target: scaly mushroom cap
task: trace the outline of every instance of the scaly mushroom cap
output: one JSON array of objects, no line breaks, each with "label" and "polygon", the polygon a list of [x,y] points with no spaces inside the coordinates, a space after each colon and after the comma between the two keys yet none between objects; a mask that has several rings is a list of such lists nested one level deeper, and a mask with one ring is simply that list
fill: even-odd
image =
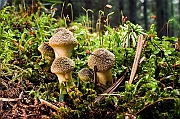
[{"label": "scaly mushroom cap", "polygon": [[81,80],[85,82],[91,79],[93,79],[93,73],[87,68],[82,68],[78,73],[78,75]]},{"label": "scaly mushroom cap", "polygon": [[64,46],[68,45],[66,46],[70,45],[74,47],[77,45],[77,41],[74,37],[72,33],[73,32],[71,32],[68,30],[64,28],[58,28],[55,32],[53,36],[50,38],[49,43],[49,44],[51,47],[55,46],[59,46],[66,45]]},{"label": "scaly mushroom cap", "polygon": [[75,65],[74,61],[69,58],[65,57],[58,57],[57,59],[56,57],[52,64],[51,68],[51,72],[57,74],[65,74],[70,72],[74,69]]},{"label": "scaly mushroom cap", "polygon": [[49,43],[45,43],[41,44],[38,48],[39,52],[43,55],[52,55],[54,52],[52,47],[47,44]]},{"label": "scaly mushroom cap", "polygon": [[57,32],[62,30],[62,28],[57,28],[54,32],[55,35]]},{"label": "scaly mushroom cap", "polygon": [[88,61],[88,66],[92,69],[94,69],[94,66],[97,66],[98,71],[106,71],[112,68],[115,62],[115,55],[109,51],[103,48],[99,48],[96,50],[89,56]]}]

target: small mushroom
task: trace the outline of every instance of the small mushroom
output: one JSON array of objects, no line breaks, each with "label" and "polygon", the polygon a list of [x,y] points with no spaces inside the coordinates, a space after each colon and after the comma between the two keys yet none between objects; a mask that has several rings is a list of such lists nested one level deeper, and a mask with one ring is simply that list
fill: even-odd
[{"label": "small mushroom", "polygon": [[49,45],[53,48],[55,53],[55,57],[62,56],[70,57],[71,53],[73,49],[77,44],[77,40],[74,37],[72,33],[73,32],[71,32],[68,30],[64,28],[58,28],[55,32],[55,34],[51,37],[49,41]]},{"label": "small mushroom", "polygon": [[99,48],[97,49],[89,56],[88,61],[88,66],[92,69],[94,69],[94,66],[97,66],[97,72],[98,82],[104,85],[106,85],[107,81],[108,82],[112,83],[112,76],[111,69],[113,66],[115,62],[115,55],[109,51],[103,48]]},{"label": "small mushroom", "polygon": [[78,73],[79,78],[84,82],[91,81],[89,80],[93,79],[93,73],[89,70],[91,69],[86,68],[82,68]]},{"label": "small mushroom", "polygon": [[54,53],[53,48],[48,45],[48,43],[44,42],[46,43],[42,43],[38,48],[38,49],[41,54],[43,59],[46,59],[47,56],[49,59],[49,57],[53,58],[54,57]]},{"label": "small mushroom", "polygon": [[[66,90],[64,88],[65,86],[63,82],[66,82],[67,79],[71,80],[72,78],[72,70],[74,69],[75,65],[74,61],[67,57],[57,57],[53,62],[51,68],[51,72],[56,74],[58,78],[60,87],[60,92],[59,101],[62,102],[64,101],[64,93],[62,93]],[[68,92],[68,87],[67,90]]]},{"label": "small mushroom", "polygon": [[72,71],[74,69],[75,65],[74,61],[67,57],[57,57],[53,62],[51,68],[51,72],[56,74],[60,83],[67,81],[65,80],[67,79],[71,80],[72,78],[71,70]]}]

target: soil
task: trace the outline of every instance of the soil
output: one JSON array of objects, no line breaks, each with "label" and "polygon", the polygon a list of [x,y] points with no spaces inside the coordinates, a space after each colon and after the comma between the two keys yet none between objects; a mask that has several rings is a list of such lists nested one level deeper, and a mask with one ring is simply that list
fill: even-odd
[{"label": "soil", "polygon": [[49,102],[48,102],[44,100],[39,100],[30,95],[28,94],[30,93],[26,92],[27,89],[31,89],[36,86],[32,83],[27,80],[23,81],[23,83],[20,81],[14,81],[12,84],[8,79],[7,81],[7,77],[0,77],[0,119],[35,119],[46,118],[44,119],[52,118],[53,115],[57,114],[57,108],[64,105],[64,103],[56,102],[57,103]]}]

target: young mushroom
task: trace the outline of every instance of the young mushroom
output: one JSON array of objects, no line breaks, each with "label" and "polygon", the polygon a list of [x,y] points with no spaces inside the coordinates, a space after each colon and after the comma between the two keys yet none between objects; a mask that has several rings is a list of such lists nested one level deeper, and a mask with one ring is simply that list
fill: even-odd
[{"label": "young mushroom", "polygon": [[98,82],[106,86],[106,84],[107,82],[112,83],[112,78],[111,69],[113,66],[115,62],[115,55],[109,51],[103,48],[99,48],[97,49],[89,56],[88,61],[88,66],[92,69],[94,69],[94,66],[97,66],[97,74]]},{"label": "young mushroom", "polygon": [[51,68],[51,72],[56,74],[58,78],[60,86],[60,93],[59,100],[60,102],[64,101],[64,97],[63,92],[64,88],[63,84],[65,83],[62,83],[68,81],[66,80],[71,80],[72,78],[72,70],[74,69],[75,65],[74,61],[67,57],[57,57],[53,62]]},{"label": "young mushroom", "polygon": [[70,57],[71,53],[73,49],[77,44],[77,40],[74,37],[72,33],[73,32],[71,32],[68,30],[64,28],[59,28],[55,33],[50,39],[49,41],[49,45],[53,48],[55,53],[55,57],[62,56]]},{"label": "young mushroom", "polygon": [[84,82],[91,81],[89,80],[93,79],[93,73],[89,70],[91,69],[86,68],[82,68],[78,73],[79,78]]},{"label": "young mushroom", "polygon": [[48,58],[52,59],[54,57],[54,53],[53,48],[48,45],[48,43],[44,42],[46,43],[42,43],[38,48],[38,51],[41,53],[42,57],[42,59],[48,59],[46,58],[50,59]]},{"label": "young mushroom", "polygon": [[68,79],[71,80],[72,78],[71,70],[72,71],[74,69],[75,65],[74,61],[67,57],[66,57],[62,56],[64,57],[59,57],[55,58],[55,59],[52,64],[51,68],[51,72],[56,74],[58,78],[59,82],[60,83],[64,82]]}]

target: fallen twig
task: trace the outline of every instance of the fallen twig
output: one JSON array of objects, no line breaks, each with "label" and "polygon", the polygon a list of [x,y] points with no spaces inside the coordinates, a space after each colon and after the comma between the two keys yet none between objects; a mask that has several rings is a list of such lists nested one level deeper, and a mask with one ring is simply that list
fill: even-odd
[{"label": "fallen twig", "polygon": [[18,101],[22,98],[0,98],[0,101],[7,102],[5,101],[9,102]]},{"label": "fallen twig", "polygon": [[42,105],[43,105],[43,104],[48,106],[58,111],[59,108],[56,106],[42,99],[39,99]]},{"label": "fallen twig", "polygon": [[132,84],[134,78],[136,73],[139,62],[140,57],[142,49],[143,43],[143,36],[141,33],[139,37],[138,36],[138,41],[136,53],[134,60],[134,62],[132,67],[131,76],[130,74],[129,84]]}]

